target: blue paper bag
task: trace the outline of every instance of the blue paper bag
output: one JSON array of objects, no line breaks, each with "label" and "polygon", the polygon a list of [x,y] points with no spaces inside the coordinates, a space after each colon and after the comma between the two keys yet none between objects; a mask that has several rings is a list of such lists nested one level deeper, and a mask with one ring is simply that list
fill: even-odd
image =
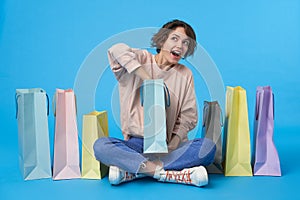
[{"label": "blue paper bag", "polygon": [[141,94],[142,104],[144,108],[144,153],[167,153],[168,151],[166,139],[166,112],[165,107],[169,106],[170,102],[169,93],[162,79],[157,79],[153,80],[146,80],[144,81]]},{"label": "blue paper bag", "polygon": [[49,101],[48,97],[43,89],[37,88],[32,89],[16,89],[16,96],[17,116],[18,125],[19,159],[20,169],[25,180],[39,179],[44,178],[51,178],[51,170],[50,153],[49,140],[48,119],[47,117],[49,109]]}]

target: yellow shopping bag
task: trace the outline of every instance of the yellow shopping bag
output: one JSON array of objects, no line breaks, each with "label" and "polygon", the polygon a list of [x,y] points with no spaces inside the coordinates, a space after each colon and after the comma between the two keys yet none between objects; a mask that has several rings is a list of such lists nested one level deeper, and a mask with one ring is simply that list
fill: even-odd
[{"label": "yellow shopping bag", "polygon": [[232,87],[227,87],[226,96],[226,105],[227,137],[226,149],[225,168],[225,176],[252,176],[251,162],[250,141],[250,135],[248,117],[248,112],[246,95],[246,91],[241,87],[239,86],[234,88]]},{"label": "yellow shopping bag", "polygon": [[107,112],[105,111],[100,112],[96,111],[91,112],[91,113],[83,115],[82,134],[82,161],[81,165],[82,169],[82,178],[89,179],[101,179],[106,175],[108,171],[108,167],[96,160],[94,153],[93,146],[95,141],[99,138],[104,137],[108,137],[108,125]]}]

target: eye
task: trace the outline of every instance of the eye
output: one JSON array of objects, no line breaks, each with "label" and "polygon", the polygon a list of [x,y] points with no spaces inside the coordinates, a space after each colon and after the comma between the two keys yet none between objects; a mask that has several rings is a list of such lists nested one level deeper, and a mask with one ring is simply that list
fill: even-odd
[{"label": "eye", "polygon": [[178,41],[178,38],[174,36],[170,38],[172,39],[170,40],[177,41]]},{"label": "eye", "polygon": [[182,45],[189,46],[190,42],[189,40],[184,40],[183,43],[184,44]]}]

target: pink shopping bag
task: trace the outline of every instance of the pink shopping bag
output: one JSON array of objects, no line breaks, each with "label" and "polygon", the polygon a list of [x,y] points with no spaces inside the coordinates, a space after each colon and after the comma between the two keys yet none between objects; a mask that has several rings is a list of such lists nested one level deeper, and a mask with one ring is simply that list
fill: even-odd
[{"label": "pink shopping bag", "polygon": [[54,152],[53,175],[53,180],[70,179],[79,178],[81,177],[79,161],[79,152],[78,135],[76,113],[76,105],[74,92],[70,89],[66,90],[57,89],[55,97],[56,107],[54,111],[56,116],[55,125],[55,131]]}]

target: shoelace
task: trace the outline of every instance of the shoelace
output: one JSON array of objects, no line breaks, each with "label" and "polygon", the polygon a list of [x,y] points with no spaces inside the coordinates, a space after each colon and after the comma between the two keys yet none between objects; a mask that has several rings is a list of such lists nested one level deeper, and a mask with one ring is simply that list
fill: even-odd
[{"label": "shoelace", "polygon": [[131,180],[135,178],[135,175],[131,173],[127,172],[125,172],[125,180]]},{"label": "shoelace", "polygon": [[175,180],[177,182],[189,184],[191,184],[192,180],[191,179],[191,175],[190,170],[186,170],[184,171],[178,171],[180,172],[174,171],[166,171],[166,174],[165,181],[168,180],[166,181]]}]

